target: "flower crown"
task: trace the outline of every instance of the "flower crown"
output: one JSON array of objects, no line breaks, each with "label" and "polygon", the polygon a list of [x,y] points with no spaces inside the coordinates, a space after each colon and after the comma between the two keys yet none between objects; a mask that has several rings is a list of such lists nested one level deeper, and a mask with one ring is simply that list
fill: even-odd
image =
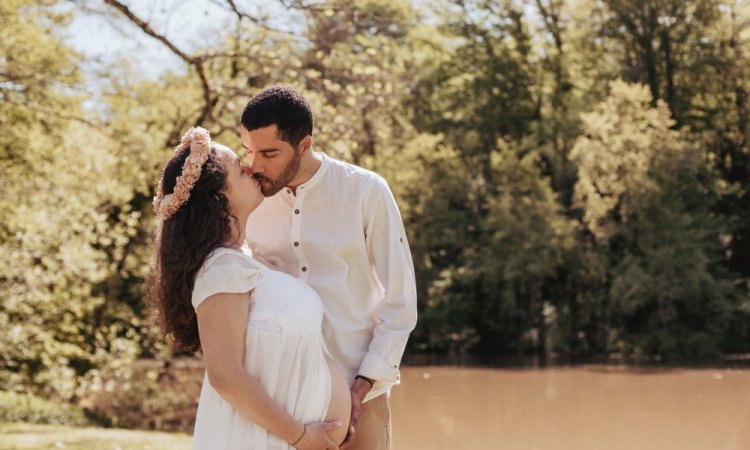
[{"label": "flower crown", "polygon": [[164,195],[162,184],[163,184],[163,177],[159,182],[156,195],[153,200],[154,209],[158,217],[163,220],[167,220],[179,210],[189,199],[191,190],[200,177],[202,168],[209,156],[210,150],[210,136],[208,131],[200,126],[188,130],[182,138],[180,143],[175,149],[176,154],[188,147],[190,148],[190,152],[183,165],[181,175],[177,177],[176,184],[172,193]]}]

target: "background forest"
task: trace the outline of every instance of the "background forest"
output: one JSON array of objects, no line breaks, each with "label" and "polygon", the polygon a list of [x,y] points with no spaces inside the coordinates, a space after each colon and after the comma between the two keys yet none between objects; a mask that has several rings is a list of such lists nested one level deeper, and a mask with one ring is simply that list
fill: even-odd
[{"label": "background forest", "polygon": [[[316,149],[379,172],[388,180],[400,204],[417,268],[420,321],[410,341],[408,352],[675,359],[716,357],[750,352],[750,3],[746,0],[460,0],[450,1],[356,0],[278,0],[287,22],[254,13],[249,2],[215,0],[232,19],[214,27],[203,48],[185,50],[121,1],[4,0],[0,5],[0,289],[0,390],[29,392],[48,398],[78,402],[128,374],[134,360],[154,359],[167,366],[175,357],[152,323],[144,300],[155,225],[151,204],[160,168],[185,130],[198,124],[209,129],[215,140],[237,148],[239,115],[250,95],[269,84],[293,84],[307,95],[316,113]],[[129,69],[128,61],[100,65],[96,91],[81,71],[82,56],[65,43],[74,9],[85,10],[155,40],[183,61],[183,67],[150,80]]]}]

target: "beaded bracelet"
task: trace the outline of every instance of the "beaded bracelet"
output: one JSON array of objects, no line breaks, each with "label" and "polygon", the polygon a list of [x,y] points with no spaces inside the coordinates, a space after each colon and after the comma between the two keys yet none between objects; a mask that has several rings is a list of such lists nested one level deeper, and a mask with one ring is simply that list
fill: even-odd
[{"label": "beaded bracelet", "polygon": [[303,432],[298,439],[294,442],[289,445],[295,446],[298,442],[299,443],[302,438],[305,434],[307,426],[305,425],[307,424],[303,424],[304,428],[303,427]]}]

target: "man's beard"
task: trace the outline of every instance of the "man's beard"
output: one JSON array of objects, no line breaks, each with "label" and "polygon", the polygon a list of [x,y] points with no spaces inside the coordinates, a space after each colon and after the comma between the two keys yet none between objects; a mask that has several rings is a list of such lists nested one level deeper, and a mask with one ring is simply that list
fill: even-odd
[{"label": "man's beard", "polygon": [[[270,179],[261,174],[256,174],[255,178],[261,182],[261,191],[266,198],[274,195],[290,183],[296,175],[299,169],[301,160],[300,151],[295,149],[293,157],[287,166],[276,179]],[[269,184],[264,184],[263,182],[267,182]]]}]

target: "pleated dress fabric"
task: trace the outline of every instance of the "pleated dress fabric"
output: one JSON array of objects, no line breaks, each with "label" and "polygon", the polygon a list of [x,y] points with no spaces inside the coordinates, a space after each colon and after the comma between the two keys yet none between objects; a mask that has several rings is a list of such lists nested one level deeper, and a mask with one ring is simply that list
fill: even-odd
[{"label": "pleated dress fabric", "polygon": [[[218,293],[252,293],[247,325],[245,369],[258,380],[269,395],[293,417],[303,423],[324,421],[331,395],[331,376],[325,359],[326,351],[321,329],[324,311],[321,300],[315,291],[303,282],[287,274],[269,269],[254,259],[248,249],[239,250],[223,247],[214,251],[206,260],[196,276],[192,302],[195,309],[207,298]],[[285,441],[243,417],[213,389],[206,373],[200,396],[193,439],[193,450],[288,450],[293,448]]]}]

